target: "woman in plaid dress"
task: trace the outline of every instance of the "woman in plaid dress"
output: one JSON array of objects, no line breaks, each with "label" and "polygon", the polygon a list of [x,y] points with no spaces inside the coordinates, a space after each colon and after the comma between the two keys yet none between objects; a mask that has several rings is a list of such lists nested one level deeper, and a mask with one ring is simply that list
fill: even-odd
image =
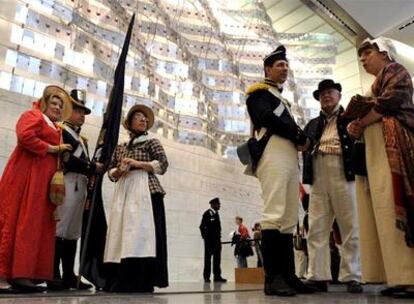
[{"label": "woman in plaid dress", "polygon": [[163,199],[165,192],[161,186],[155,174],[164,174],[168,166],[168,161],[164,150],[159,140],[148,136],[147,130],[154,125],[154,115],[151,109],[144,105],[135,105],[130,109],[124,122],[124,126],[130,133],[131,138],[128,143],[118,145],[113,155],[112,161],[109,172],[109,177],[116,185],[108,216],[108,230],[104,256],[104,261],[108,266],[107,281],[104,290],[112,292],[153,292],[154,287],[167,287],[168,283],[166,230],[164,204]]}]

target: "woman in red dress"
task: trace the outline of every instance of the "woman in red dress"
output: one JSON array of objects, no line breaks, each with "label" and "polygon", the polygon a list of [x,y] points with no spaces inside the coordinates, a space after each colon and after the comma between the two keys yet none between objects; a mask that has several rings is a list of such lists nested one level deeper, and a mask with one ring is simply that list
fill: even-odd
[{"label": "woman in red dress", "polygon": [[33,109],[23,113],[16,124],[17,146],[13,152],[7,164],[0,181],[0,278],[5,279],[18,291],[39,291],[39,288],[31,280],[51,280],[53,275],[53,259],[56,223],[53,215],[55,207],[50,201],[48,196],[49,184],[53,175],[57,169],[57,154],[67,149],[69,145],[60,145],[61,131],[55,123],[70,116],[71,110],[70,96],[61,88],[57,86],[47,86],[39,101],[34,103]]}]

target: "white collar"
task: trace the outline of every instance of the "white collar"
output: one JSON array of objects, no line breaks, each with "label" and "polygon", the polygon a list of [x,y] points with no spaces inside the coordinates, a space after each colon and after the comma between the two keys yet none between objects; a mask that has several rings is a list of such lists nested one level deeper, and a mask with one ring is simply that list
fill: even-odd
[{"label": "white collar", "polygon": [[134,138],[133,142],[132,143],[133,145],[144,142],[149,139],[149,135],[141,135],[141,136]]},{"label": "white collar", "polygon": [[212,208],[209,209],[214,213],[212,214],[216,214],[218,212]]},{"label": "white collar", "polygon": [[331,118],[335,116],[339,113],[340,105],[339,101],[338,103],[333,110],[332,113],[329,114],[322,110],[322,111],[326,116],[327,119]]},{"label": "white collar", "polygon": [[283,85],[285,84],[281,83],[276,83],[278,88],[280,91],[283,90]]},{"label": "white collar", "polygon": [[124,143],[125,144],[129,147],[133,147],[131,146],[147,141],[149,139],[149,135],[142,135],[138,137],[137,137],[132,140],[132,139],[129,140]]},{"label": "white collar", "polygon": [[42,115],[48,125],[54,129],[57,130],[56,126],[50,119],[50,118],[43,113],[42,114]]},{"label": "white collar", "polygon": [[69,128],[78,134],[80,134],[81,126],[76,126],[73,124],[69,122],[66,122],[66,120],[63,124],[63,125],[65,128],[65,129]]}]

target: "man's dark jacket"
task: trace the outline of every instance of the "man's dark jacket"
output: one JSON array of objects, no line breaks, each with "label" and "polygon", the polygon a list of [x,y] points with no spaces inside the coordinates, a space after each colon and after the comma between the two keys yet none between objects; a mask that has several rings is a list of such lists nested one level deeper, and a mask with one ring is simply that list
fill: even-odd
[{"label": "man's dark jacket", "polygon": [[221,227],[220,218],[218,212],[214,212],[210,209],[208,209],[208,210],[204,212],[201,223],[199,227],[202,237],[207,243],[215,243],[220,242],[221,238]]},{"label": "man's dark jacket", "polygon": [[291,141],[296,145],[302,145],[306,143],[306,136],[290,115],[286,107],[279,116],[274,113],[275,109],[281,104],[280,100],[261,84],[249,88],[248,97],[246,101],[247,109],[255,130],[259,130],[264,126],[270,134],[278,135]]},{"label": "man's dark jacket", "polygon": [[[88,175],[94,174],[96,170],[95,162],[91,162],[88,156],[83,150],[79,157],[73,156],[74,152],[79,148],[80,142],[71,135],[65,128],[70,128],[70,126],[65,126],[62,132],[63,143],[71,145],[72,149],[71,151],[67,151],[63,153],[63,160],[65,172],[73,172]],[[86,140],[84,142],[86,149],[88,149]]]},{"label": "man's dark jacket", "polygon": [[[319,142],[327,122],[325,113],[321,112],[319,116],[309,121],[305,127],[304,131],[311,141],[311,145],[308,151],[303,153],[303,184],[307,184],[312,185],[314,173],[313,170],[313,149]],[[342,150],[342,154],[344,169],[344,173],[347,181],[354,181],[355,177],[351,158],[353,147],[353,141],[347,132],[346,128],[350,120],[341,118],[341,115],[345,109],[341,106],[339,110],[339,114],[337,120],[337,128]]]}]

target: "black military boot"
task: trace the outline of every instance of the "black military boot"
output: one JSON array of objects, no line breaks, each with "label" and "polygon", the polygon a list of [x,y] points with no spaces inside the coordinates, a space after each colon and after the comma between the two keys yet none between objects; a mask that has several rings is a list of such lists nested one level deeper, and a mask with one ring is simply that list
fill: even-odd
[{"label": "black military boot", "polygon": [[282,274],[283,265],[282,267],[283,262],[282,258],[280,254],[281,247],[280,238],[280,232],[277,230],[262,230],[262,243],[263,265],[265,273],[265,277],[264,292],[267,295],[274,295],[286,297],[297,295],[296,294],[295,290],[288,285]]},{"label": "black military boot", "polygon": [[285,261],[282,265],[284,266],[283,271],[283,275],[285,279],[289,286],[293,288],[297,293],[302,294],[308,294],[313,293],[316,291],[310,287],[306,285],[296,276],[295,271],[294,253],[293,246],[293,234],[280,234],[280,253],[282,256],[281,260]]},{"label": "black military boot", "polygon": [[74,272],[74,265],[76,253],[77,245],[77,240],[68,240],[64,240],[62,255],[63,285],[66,289],[76,289],[85,290],[89,289],[93,287],[91,284],[87,284],[80,281],[78,286],[78,279]]},{"label": "black military boot", "polygon": [[62,255],[62,253],[63,239],[61,238],[56,237],[55,242],[54,266],[54,271],[53,280],[47,282],[47,289],[50,290],[56,290],[54,291],[62,290],[64,289],[63,284],[63,283],[60,271],[60,263]]}]

